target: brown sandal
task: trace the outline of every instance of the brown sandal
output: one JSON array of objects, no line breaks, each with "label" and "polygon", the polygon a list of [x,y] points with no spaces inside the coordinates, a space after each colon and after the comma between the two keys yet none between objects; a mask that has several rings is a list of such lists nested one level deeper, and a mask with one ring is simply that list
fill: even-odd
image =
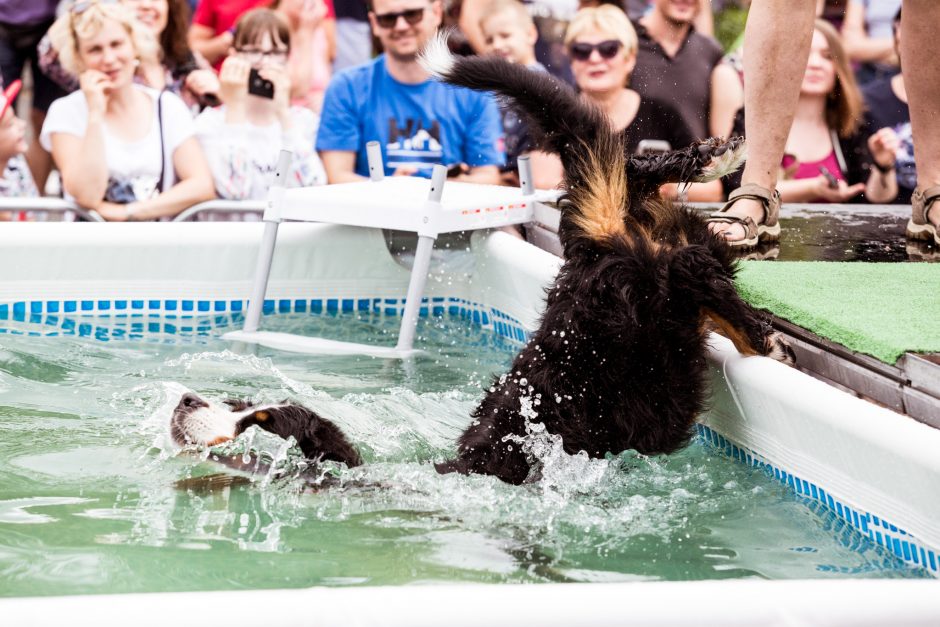
[{"label": "brown sandal", "polygon": [[912,215],[907,225],[906,234],[909,239],[932,241],[936,246],[940,246],[940,236],[936,227],[929,220],[927,216],[934,202],[940,199],[940,186],[935,186],[925,190],[915,189],[911,198]]},{"label": "brown sandal", "polygon": [[[713,213],[707,218],[707,222],[712,223],[741,224],[745,231],[745,238],[735,240],[724,240],[733,248],[753,248],[761,242],[770,242],[779,240],[781,230],[778,222],[780,206],[780,196],[776,189],[772,192],[761,186],[752,183],[743,185],[729,195],[728,200],[720,210]],[[761,203],[764,211],[763,221],[757,225],[751,217],[738,217],[727,213],[736,201],[744,198],[755,200]]]}]

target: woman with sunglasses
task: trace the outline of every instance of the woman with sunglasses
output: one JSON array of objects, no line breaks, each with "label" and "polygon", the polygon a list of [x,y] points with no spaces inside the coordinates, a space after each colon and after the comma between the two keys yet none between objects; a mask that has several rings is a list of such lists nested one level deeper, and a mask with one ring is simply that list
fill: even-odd
[{"label": "woman with sunglasses", "polygon": [[[607,4],[596,7],[580,9],[568,27],[565,39],[571,61],[571,68],[578,88],[583,96],[594,103],[608,115],[614,128],[621,131],[627,151],[635,152],[643,140],[660,140],[668,142],[672,148],[686,147],[694,141],[691,133],[675,110],[668,104],[645,98],[627,87],[629,77],[636,63],[637,37],[635,30],[623,11],[615,6]],[[535,151],[532,155],[533,177],[538,188],[553,188],[561,182],[563,173],[561,163],[556,156]],[[720,194],[720,185],[715,188]]]},{"label": "woman with sunglasses", "polygon": [[156,59],[158,49],[151,32],[142,26],[131,9],[123,4],[99,0],[76,3],[51,26],[50,35],[64,68],[80,78],[80,90],[52,103],[39,139],[51,153],[61,173],[65,194],[87,209],[95,210],[107,220],[148,220],[173,216],[190,206],[214,196],[208,166],[193,132],[192,118],[185,105],[176,95],[136,84],[133,79],[139,67]]},{"label": "woman with sunglasses", "polygon": [[204,110],[196,120],[196,132],[208,158],[217,193],[221,198],[234,200],[263,199],[272,183],[280,151],[292,151],[292,161],[287,181],[289,185],[308,186],[326,183],[326,174],[314,148],[318,124],[318,117],[306,107],[291,105],[291,82],[287,64],[291,48],[290,31],[285,20],[270,9],[253,9],[241,17],[234,33],[234,45],[222,65],[220,77],[222,107]]}]

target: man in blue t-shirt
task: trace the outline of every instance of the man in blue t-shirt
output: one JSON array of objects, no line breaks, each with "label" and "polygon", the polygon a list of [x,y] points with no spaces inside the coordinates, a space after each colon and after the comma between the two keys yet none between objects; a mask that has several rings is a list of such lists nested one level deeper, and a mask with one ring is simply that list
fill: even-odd
[{"label": "man in blue t-shirt", "polygon": [[437,31],[442,19],[441,0],[373,0],[369,16],[373,31],[383,45],[384,53],[366,64],[345,70],[335,75],[328,88],[324,100],[316,147],[320,153],[330,183],[349,182],[368,176],[366,143],[375,139],[381,144],[386,174],[430,176],[433,165],[440,164],[455,168],[452,178],[466,181],[499,184],[499,166],[503,165],[502,132],[498,108],[491,95],[434,82],[417,62],[418,53]]}]

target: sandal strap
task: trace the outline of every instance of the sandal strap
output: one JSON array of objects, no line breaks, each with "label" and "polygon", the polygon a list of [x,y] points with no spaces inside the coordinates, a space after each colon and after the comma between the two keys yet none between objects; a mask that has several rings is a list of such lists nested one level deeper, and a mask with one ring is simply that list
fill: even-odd
[{"label": "sandal strap", "polygon": [[927,215],[932,207],[933,203],[940,199],[940,185],[928,188],[924,190],[916,189],[912,196],[912,219],[915,224],[928,224]]},{"label": "sandal strap", "polygon": [[763,214],[761,223],[770,226],[775,226],[779,215],[780,197],[778,190],[771,191],[764,187],[753,183],[749,183],[741,186],[729,194],[727,202],[723,206],[717,213],[723,213],[729,211],[735,202],[741,199],[751,199],[759,202],[763,210]]},{"label": "sandal strap", "polygon": [[711,213],[706,222],[714,222],[730,224],[740,224],[745,229],[745,235],[744,239],[749,239],[755,236],[758,230],[757,224],[749,216],[741,217],[725,213],[721,211]]}]

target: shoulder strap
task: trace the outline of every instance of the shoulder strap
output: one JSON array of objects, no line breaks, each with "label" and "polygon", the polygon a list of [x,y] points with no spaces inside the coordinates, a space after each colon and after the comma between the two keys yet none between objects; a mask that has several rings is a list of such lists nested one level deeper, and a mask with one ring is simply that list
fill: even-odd
[{"label": "shoulder strap", "polygon": [[843,152],[841,146],[841,141],[837,133],[834,129],[830,129],[830,133],[831,141],[836,159],[843,174],[847,179],[849,173]]},{"label": "shoulder strap", "polygon": [[157,184],[157,191],[161,194],[166,186],[165,175],[166,177],[166,156],[164,130],[162,120],[162,103],[163,91],[161,90],[157,98],[157,113],[158,129],[160,141],[161,169]]}]

